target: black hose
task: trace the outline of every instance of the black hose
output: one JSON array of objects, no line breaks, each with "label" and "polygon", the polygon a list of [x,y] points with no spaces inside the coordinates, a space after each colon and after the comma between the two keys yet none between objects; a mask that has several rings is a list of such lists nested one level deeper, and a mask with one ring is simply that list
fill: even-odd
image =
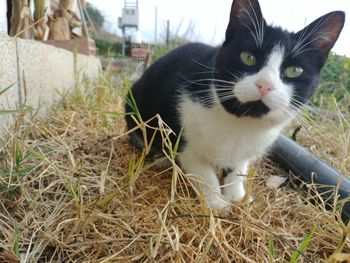
[{"label": "black hose", "polygon": [[306,183],[315,183],[318,191],[324,200],[329,201],[331,206],[333,198],[330,198],[335,189],[339,185],[338,193],[339,199],[345,201],[342,211],[342,218],[344,222],[348,222],[350,219],[350,179],[347,177],[342,175],[334,169],[322,161],[316,158],[307,150],[296,143],[292,140],[284,136],[280,136],[277,140],[272,149],[272,159],[275,161],[285,169],[293,173]]}]

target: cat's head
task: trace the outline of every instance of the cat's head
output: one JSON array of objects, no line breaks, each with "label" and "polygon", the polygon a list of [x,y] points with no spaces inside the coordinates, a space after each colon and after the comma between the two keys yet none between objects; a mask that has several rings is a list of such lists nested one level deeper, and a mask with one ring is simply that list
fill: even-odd
[{"label": "cat's head", "polygon": [[340,11],[329,13],[319,18],[303,29],[296,33],[289,32],[277,27],[267,25],[263,17],[257,0],[234,0],[231,9],[230,19],[226,34],[226,38],[218,54],[216,61],[215,85],[217,94],[221,103],[227,111],[239,117],[246,116],[256,118],[270,118],[280,121],[287,120],[294,116],[297,109],[312,96],[318,83],[320,71],[324,64],[331,49],[334,45],[342,29],[346,15]]}]

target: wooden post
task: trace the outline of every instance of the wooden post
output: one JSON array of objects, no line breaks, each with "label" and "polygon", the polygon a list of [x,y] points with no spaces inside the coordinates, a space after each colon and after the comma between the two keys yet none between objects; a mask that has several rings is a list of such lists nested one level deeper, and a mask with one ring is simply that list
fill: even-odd
[{"label": "wooden post", "polygon": [[22,38],[29,39],[33,38],[32,37],[32,30],[31,26],[32,22],[31,12],[30,1],[26,0],[16,0],[18,1],[13,1],[11,21],[11,25],[10,36],[18,36]]},{"label": "wooden post", "polygon": [[46,24],[47,20],[46,19],[46,1],[44,0],[34,0],[34,21],[36,24],[34,27],[34,38],[37,40],[47,40],[49,28]]}]

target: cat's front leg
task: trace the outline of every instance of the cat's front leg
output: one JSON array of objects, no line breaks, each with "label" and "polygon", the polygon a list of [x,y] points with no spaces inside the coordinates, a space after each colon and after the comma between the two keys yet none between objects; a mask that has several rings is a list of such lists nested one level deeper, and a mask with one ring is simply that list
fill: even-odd
[{"label": "cat's front leg", "polygon": [[207,205],[212,208],[218,210],[226,209],[230,206],[230,202],[224,199],[221,193],[220,184],[214,169],[211,165],[206,163],[198,158],[193,154],[187,150],[182,153],[180,160],[182,165],[187,175],[193,176],[192,182],[197,189],[202,189],[205,197]]},{"label": "cat's front leg", "polygon": [[244,197],[246,192],[245,189],[245,178],[247,174],[248,170],[248,167],[249,163],[247,162],[243,162],[239,164],[237,164],[234,168],[234,169],[229,171],[224,179],[223,194],[233,201],[241,201]]}]

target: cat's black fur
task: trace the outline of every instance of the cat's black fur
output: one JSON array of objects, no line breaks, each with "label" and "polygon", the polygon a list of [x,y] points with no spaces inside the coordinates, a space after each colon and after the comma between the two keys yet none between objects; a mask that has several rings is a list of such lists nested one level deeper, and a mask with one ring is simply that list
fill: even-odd
[{"label": "cat's black fur", "polygon": [[[234,82],[244,76],[258,72],[263,66],[272,49],[279,43],[285,50],[286,56],[283,62],[281,71],[291,65],[298,65],[304,68],[304,74],[296,79],[289,79],[284,76],[280,77],[286,82],[293,82],[295,89],[292,102],[297,108],[307,101],[313,94],[318,82],[320,71],[326,60],[328,53],[333,45],[341,29],[334,33],[335,37],[328,46],[317,38],[317,25],[322,19],[332,20],[326,30],[331,30],[332,23],[344,23],[344,12],[334,12],[320,18],[303,30],[297,33],[290,33],[278,27],[267,26],[263,19],[257,1],[234,0],[232,5],[230,21],[226,33],[226,39],[221,47],[213,47],[198,43],[187,44],[174,50],[157,61],[147,69],[140,80],[136,82],[132,88],[132,93],[143,121],[147,120],[158,114],[173,130],[178,135],[181,130],[181,125],[178,104],[182,94],[187,93],[193,101],[201,103],[206,107],[212,107],[211,102],[207,98],[211,96],[209,87],[213,84],[219,86],[223,83],[212,79]],[[225,110],[238,117],[249,116],[255,118],[260,118],[269,112],[269,108],[260,100],[245,103],[241,103],[235,98],[222,102]],[[262,44],[258,45],[245,25],[248,21],[236,15],[240,4],[248,6],[247,1],[254,10],[258,20],[263,21],[264,32]],[[240,52],[247,50],[256,56],[257,62],[256,66],[247,66],[240,60]],[[310,43],[304,47],[304,52],[296,54],[293,50],[300,38],[308,34]],[[126,118],[128,129],[135,128],[135,121],[127,114]],[[131,136],[133,145],[138,145],[136,138],[142,138],[139,129]],[[155,137],[154,148],[160,149],[162,144],[160,135]],[[132,112],[131,107],[126,103],[126,112]],[[152,125],[157,127],[157,122],[153,121]],[[182,138],[182,143],[185,143],[185,138]],[[175,136],[173,136],[173,143],[175,143]],[[149,139],[153,133],[148,134]],[[219,95],[221,90],[216,90]]]},{"label": "cat's black fur", "polygon": [[[177,106],[179,95],[184,92],[188,93],[194,101],[201,101],[209,96],[209,86],[210,82],[209,78],[213,78],[213,70],[216,56],[219,49],[200,43],[193,43],[179,47],[160,59],[149,67],[144,73],[141,79],[135,83],[132,89],[132,95],[134,96],[138,109],[143,120],[147,121],[160,112],[161,117],[173,130],[175,134],[179,134],[181,129],[181,125],[177,110]],[[162,144],[160,136],[157,136],[152,148],[160,149]],[[128,116],[126,117],[128,129],[134,128],[135,122]],[[132,112],[131,107],[126,103],[126,112]],[[155,120],[149,124],[154,127],[158,126],[157,121]],[[176,137],[172,135],[173,143],[175,143]],[[182,137],[181,148],[185,142]],[[200,89],[201,93],[194,93]],[[197,80],[202,80],[206,80],[196,83]],[[139,144],[134,142],[132,143],[137,146]],[[149,139],[152,133],[148,133]]]}]

